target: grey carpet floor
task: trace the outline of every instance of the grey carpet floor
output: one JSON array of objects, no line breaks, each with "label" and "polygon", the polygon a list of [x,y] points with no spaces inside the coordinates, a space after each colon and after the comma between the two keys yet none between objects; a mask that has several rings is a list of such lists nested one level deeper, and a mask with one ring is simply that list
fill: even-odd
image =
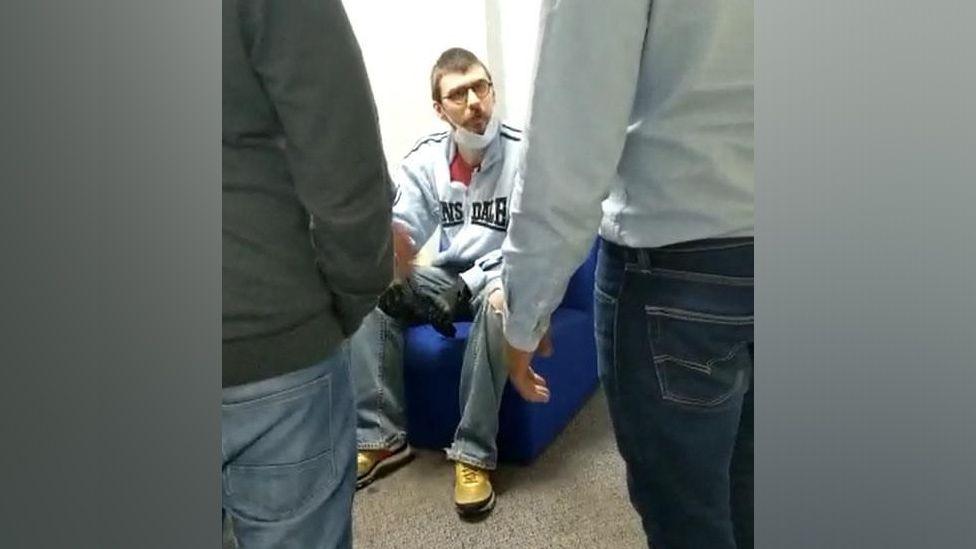
[{"label": "grey carpet floor", "polygon": [[492,479],[498,498],[495,510],[482,521],[474,523],[460,521],[453,508],[453,464],[445,459],[443,453],[420,449],[412,462],[388,476],[357,492],[354,505],[354,545],[356,549],[526,548],[621,549],[647,547],[637,516],[627,501],[623,463],[616,451],[604,396],[598,390],[566,429],[535,463],[526,467],[502,464]]},{"label": "grey carpet floor", "polygon": [[453,507],[453,464],[445,459],[442,452],[420,451],[412,462],[389,476],[378,480],[358,493],[354,505],[354,539],[356,549],[415,548],[626,548],[647,547],[638,518],[627,500],[623,463],[616,451],[604,396],[598,391],[551,446],[529,467],[502,465],[492,479],[498,498],[495,510],[480,523],[467,523],[458,519]]}]

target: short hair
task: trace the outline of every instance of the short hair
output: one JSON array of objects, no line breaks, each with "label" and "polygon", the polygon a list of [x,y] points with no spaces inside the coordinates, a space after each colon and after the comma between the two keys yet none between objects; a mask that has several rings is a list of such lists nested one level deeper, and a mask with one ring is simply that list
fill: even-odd
[{"label": "short hair", "polygon": [[484,63],[475,55],[471,52],[465,49],[457,47],[446,49],[439,57],[432,68],[431,75],[431,88],[432,98],[436,103],[442,100],[439,87],[443,75],[454,72],[465,73],[474,66],[479,66],[483,68],[490,82],[491,80],[491,75]]}]

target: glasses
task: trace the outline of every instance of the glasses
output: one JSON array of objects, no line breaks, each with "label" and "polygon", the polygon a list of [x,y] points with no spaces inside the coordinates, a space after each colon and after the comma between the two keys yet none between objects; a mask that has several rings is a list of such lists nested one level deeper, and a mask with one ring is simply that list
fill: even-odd
[{"label": "glasses", "polygon": [[486,98],[492,89],[492,84],[489,80],[481,79],[473,83],[455,88],[442,98],[458,105],[467,104],[469,91],[474,91],[475,95],[480,99]]}]

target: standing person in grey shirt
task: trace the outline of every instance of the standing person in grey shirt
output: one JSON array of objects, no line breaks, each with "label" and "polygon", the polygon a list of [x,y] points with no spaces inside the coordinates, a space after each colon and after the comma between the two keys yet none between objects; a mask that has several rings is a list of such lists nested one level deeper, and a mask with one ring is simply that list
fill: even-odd
[{"label": "standing person in grey shirt", "polygon": [[355,414],[347,342],[392,279],[391,186],[383,156],[373,100],[357,42],[339,0],[223,0],[222,265],[223,319],[222,376],[222,507],[231,517],[240,548],[351,548],[351,508],[355,482]]},{"label": "standing person in grey shirt", "polygon": [[512,383],[526,400],[547,401],[546,381],[530,368],[532,354],[553,352],[546,334],[549,317],[558,304],[573,271],[583,261],[598,231],[601,238],[595,292],[598,362],[619,449],[626,463],[629,493],[653,548],[743,549],[752,547],[754,138],[753,111],[753,2],[749,0],[564,0],[548,3],[539,53],[521,187],[513,196],[512,221],[504,251],[503,286],[506,293],[506,356]]}]

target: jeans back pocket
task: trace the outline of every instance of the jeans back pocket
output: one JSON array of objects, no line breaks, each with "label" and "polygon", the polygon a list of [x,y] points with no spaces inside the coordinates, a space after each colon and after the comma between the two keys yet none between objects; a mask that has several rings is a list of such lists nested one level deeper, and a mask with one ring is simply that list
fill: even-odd
[{"label": "jeans back pocket", "polygon": [[753,316],[719,315],[666,307],[646,306],[647,324],[653,364],[657,375],[662,399],[695,408],[718,408],[736,394],[745,394],[751,376],[752,362],[750,347],[753,340]]},{"label": "jeans back pocket", "polygon": [[297,463],[281,465],[250,466],[246,465],[229,466],[227,470],[227,480],[233,491],[233,510],[252,520],[264,522],[285,520],[299,513],[317,497],[327,496],[331,485],[336,479],[333,449],[329,449],[317,455]]},{"label": "jeans back pocket", "polygon": [[248,519],[261,522],[276,522],[294,517],[328,498],[339,479],[332,431],[333,413],[332,374],[328,373],[306,383],[249,401],[232,404],[234,415],[230,423],[255,435],[223,469],[225,506]]}]

